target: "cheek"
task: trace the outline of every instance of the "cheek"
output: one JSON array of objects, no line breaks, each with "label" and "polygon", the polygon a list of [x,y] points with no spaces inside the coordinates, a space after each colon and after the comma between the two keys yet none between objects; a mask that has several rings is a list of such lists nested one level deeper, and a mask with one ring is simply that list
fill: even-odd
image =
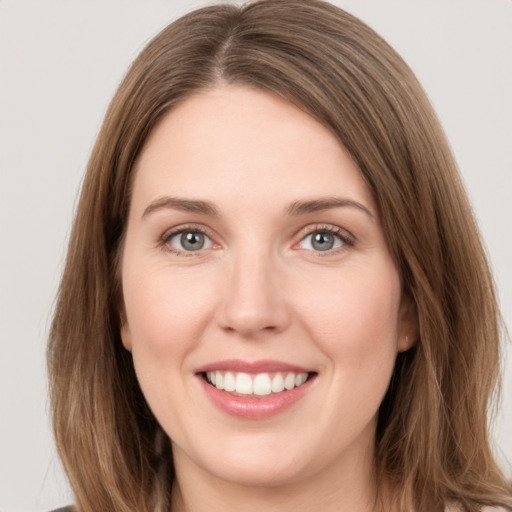
[{"label": "cheek", "polygon": [[129,335],[134,366],[140,386],[151,409],[168,433],[175,435],[181,421],[185,421],[183,411],[187,410],[190,399],[187,388],[182,385],[191,369],[187,367],[188,356],[202,342],[204,326],[211,314],[213,288],[210,281],[203,276],[193,279],[184,272],[171,272],[160,265],[144,264],[127,260],[123,269],[123,291],[127,324],[125,328]]},{"label": "cheek", "polygon": [[204,324],[210,318],[213,301],[213,287],[206,275],[189,276],[190,269],[180,272],[172,272],[158,265],[147,265],[143,267],[127,261],[123,273],[123,292],[127,323],[130,333],[134,355],[140,351],[147,351],[159,356],[167,352],[188,351],[197,341]]},{"label": "cheek", "polygon": [[304,313],[302,317],[305,325],[323,351],[339,365],[355,368],[365,365],[380,367],[393,365],[397,350],[399,308],[400,304],[400,280],[393,265],[377,266],[368,265],[363,267],[351,267],[334,278],[331,274],[329,279],[319,280],[306,286],[308,293],[296,294],[302,297],[300,308]]}]

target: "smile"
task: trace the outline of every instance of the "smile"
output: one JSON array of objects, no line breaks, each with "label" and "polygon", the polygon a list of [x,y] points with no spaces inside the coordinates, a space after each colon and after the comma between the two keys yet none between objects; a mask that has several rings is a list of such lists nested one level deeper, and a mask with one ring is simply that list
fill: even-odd
[{"label": "smile", "polygon": [[204,374],[207,382],[214,386],[219,390],[223,390],[237,395],[246,396],[266,396],[273,394],[291,390],[304,384],[308,378],[308,372],[291,372],[265,373],[251,374],[242,372],[218,371],[211,371]]},{"label": "smile", "polygon": [[229,360],[210,364],[199,369],[195,372],[206,395],[218,410],[231,416],[252,420],[263,420],[283,412],[298,402],[307,394],[318,377],[318,373],[305,368],[276,361],[268,361],[248,362],[237,360]]}]

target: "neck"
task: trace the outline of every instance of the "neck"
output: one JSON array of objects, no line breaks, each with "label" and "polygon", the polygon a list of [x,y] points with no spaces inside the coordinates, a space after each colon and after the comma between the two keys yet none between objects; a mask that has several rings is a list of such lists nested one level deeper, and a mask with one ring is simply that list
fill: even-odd
[{"label": "neck", "polygon": [[312,475],[306,475],[304,478],[272,485],[267,484],[253,485],[229,482],[218,478],[196,466],[188,459],[181,459],[175,450],[176,474],[172,492],[172,512],[204,512],[210,510],[221,510],[225,512],[233,512],[243,510],[247,512],[280,512],[292,510],[296,512],[309,512],[316,509],[325,512],[379,512],[392,509],[383,504],[387,496],[386,489],[377,489],[373,465],[373,450],[368,450],[364,457],[359,458],[354,464],[341,466],[338,462]]}]

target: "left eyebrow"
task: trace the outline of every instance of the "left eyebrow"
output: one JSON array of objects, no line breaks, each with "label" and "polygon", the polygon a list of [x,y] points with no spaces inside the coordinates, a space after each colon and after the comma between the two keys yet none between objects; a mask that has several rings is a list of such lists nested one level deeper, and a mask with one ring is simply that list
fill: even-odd
[{"label": "left eyebrow", "polygon": [[143,212],[142,217],[145,217],[156,211],[164,209],[173,209],[190,212],[213,216],[218,216],[219,214],[217,210],[213,204],[207,201],[173,197],[166,196],[158,199],[151,203]]},{"label": "left eyebrow", "polygon": [[326,198],[321,198],[303,201],[294,201],[287,209],[288,215],[295,216],[327,210],[340,207],[348,207],[355,208],[365,213],[374,221],[375,216],[367,207],[360,203],[351,199],[335,197],[324,197]]}]

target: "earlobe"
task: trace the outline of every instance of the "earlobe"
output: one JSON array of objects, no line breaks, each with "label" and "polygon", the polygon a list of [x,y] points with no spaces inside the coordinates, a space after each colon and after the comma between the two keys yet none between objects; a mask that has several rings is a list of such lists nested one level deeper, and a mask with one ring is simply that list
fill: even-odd
[{"label": "earlobe", "polygon": [[398,342],[398,352],[404,352],[410,349],[416,342],[416,338],[411,337],[407,334],[404,336],[400,336]]},{"label": "earlobe", "polygon": [[400,324],[397,345],[398,352],[405,352],[414,346],[417,341],[419,333],[417,308],[415,303],[410,297],[404,297],[400,309]]},{"label": "earlobe", "polygon": [[131,334],[127,319],[124,310],[120,314],[120,335],[122,343],[124,347],[127,351],[131,352],[132,348]]},{"label": "earlobe", "polygon": [[131,352],[132,348],[131,338],[129,330],[127,324],[124,324],[121,328],[120,332],[121,340],[123,345],[126,350]]}]

